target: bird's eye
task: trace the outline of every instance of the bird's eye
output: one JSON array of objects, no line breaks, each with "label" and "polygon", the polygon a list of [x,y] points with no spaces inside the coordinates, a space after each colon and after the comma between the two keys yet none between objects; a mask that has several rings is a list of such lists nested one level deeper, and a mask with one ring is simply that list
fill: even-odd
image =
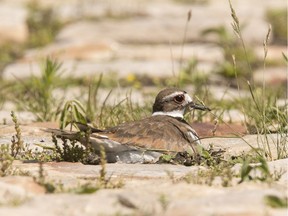
[{"label": "bird's eye", "polygon": [[174,101],[177,103],[181,103],[185,100],[185,96],[183,95],[178,95],[174,97]]}]

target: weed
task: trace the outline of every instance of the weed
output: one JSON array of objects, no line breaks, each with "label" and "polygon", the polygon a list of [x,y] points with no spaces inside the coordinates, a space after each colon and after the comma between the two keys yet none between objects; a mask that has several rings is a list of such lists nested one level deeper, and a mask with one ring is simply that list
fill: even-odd
[{"label": "weed", "polygon": [[46,192],[47,193],[51,193],[55,192],[56,188],[56,186],[54,186],[54,184],[47,182],[46,177],[46,175],[44,171],[43,162],[42,163],[40,160],[39,165],[38,177],[34,177],[34,181],[45,188]]},{"label": "weed", "polygon": [[[168,176],[174,184],[180,181],[184,181],[188,183],[199,184],[204,184],[210,186],[217,184],[221,185],[223,187],[229,187],[236,183],[233,179],[240,178],[239,183],[246,181],[258,181],[270,183],[274,181],[278,181],[281,177],[283,175],[283,171],[274,171],[272,174],[270,171],[266,159],[260,155],[255,153],[255,149],[251,153],[243,154],[236,157],[232,155],[230,158],[224,159],[222,150],[214,150],[212,146],[207,150],[202,149],[200,159],[198,163],[205,168],[201,169],[200,168],[196,174],[189,173],[181,178],[176,178],[173,173],[167,172]],[[239,174],[235,172],[234,165],[241,163],[241,169]],[[176,159],[174,158],[168,160],[169,163]]]},{"label": "weed", "polygon": [[80,186],[75,189],[70,190],[73,191],[78,194],[90,194],[95,192],[99,190],[100,188],[96,186],[91,183],[87,183]]},{"label": "weed", "polygon": [[106,172],[106,162],[107,164],[106,158],[106,154],[105,150],[103,146],[101,146],[100,149],[100,166],[101,164],[100,174],[99,181],[100,179],[100,184],[104,186],[105,187],[107,187]]},{"label": "weed", "polygon": [[43,162],[47,162],[55,160],[56,157],[55,152],[55,148],[35,143],[33,144],[39,147],[33,148],[29,148],[29,146],[27,143],[24,147],[23,150],[18,157],[20,160],[33,162],[37,162],[41,161]]},{"label": "weed", "polygon": [[110,94],[108,94],[106,98],[101,107],[100,113],[99,114],[96,118],[95,124],[99,126],[97,127],[104,128],[108,126],[111,127],[127,121],[133,121],[138,120],[144,116],[151,112],[151,107],[146,106],[142,107],[137,104],[133,104],[131,100],[131,96],[129,95],[124,99],[118,103],[113,106],[109,105],[106,105],[106,101],[108,98]]},{"label": "weed", "polygon": [[[237,61],[237,74],[240,79],[246,79],[251,80],[252,76],[251,65],[254,69],[259,66],[259,61],[256,56],[252,48],[243,49],[243,44],[235,39],[233,37],[227,30],[225,27],[221,26],[220,27],[210,28],[202,32],[203,36],[204,35],[214,34],[218,36],[218,45],[223,47],[224,55],[224,63],[219,63],[216,68],[216,72],[222,75],[226,78],[230,79],[231,83],[235,77],[234,65],[232,55]],[[236,28],[238,34],[240,30],[240,26]],[[249,59],[249,64],[247,64],[247,59]]]},{"label": "weed", "polygon": [[[287,121],[287,112],[283,106],[283,110],[275,105],[277,97],[273,96],[268,96],[264,77],[263,73],[263,80],[262,89],[255,87],[253,83],[248,80],[247,82],[250,93],[250,99],[246,100],[247,104],[244,106],[242,103],[242,109],[244,114],[246,118],[250,122],[246,122],[248,127],[252,125],[254,126],[255,131],[258,135],[263,134],[264,139],[259,142],[259,147],[263,147],[264,151],[258,151],[256,148],[257,154],[267,159],[272,160],[273,158],[272,153],[270,147],[271,141],[269,137],[272,128],[277,129],[273,132],[277,132],[280,138],[273,142],[277,147],[277,157],[280,158],[287,157],[287,127],[286,129]],[[240,23],[235,11],[232,6],[231,1],[229,1],[232,19],[233,19],[232,26],[235,33],[239,39],[244,53],[249,72],[252,73],[251,65],[249,61],[249,56],[242,36],[240,27]],[[263,65],[265,70],[266,65],[265,63],[268,50],[268,44],[271,31],[270,27],[263,43],[264,49],[264,56]],[[234,73],[238,79],[238,74],[236,71],[236,61],[234,61]],[[239,90],[239,84],[237,84],[238,88]],[[272,90],[275,92],[275,89]]]},{"label": "weed", "polygon": [[217,184],[221,185],[223,187],[229,187],[233,185],[233,179],[236,175],[232,169],[232,167],[231,163],[227,162],[221,162],[220,164],[202,169],[198,169],[197,173],[195,174],[189,173],[184,176],[180,180],[190,184],[195,184],[206,185],[211,186]]},{"label": "weed", "polygon": [[58,143],[58,141],[54,135],[52,136],[52,140],[55,146],[56,158],[57,162],[58,161],[79,162],[84,160],[85,152],[85,148],[81,144],[76,141],[78,140],[73,140],[71,141],[65,138],[61,138],[62,142],[62,143],[61,147]]},{"label": "weed", "polygon": [[188,165],[184,163],[189,163],[190,166],[192,161],[194,166],[196,164],[205,167],[198,170],[197,174],[189,173],[183,177],[176,178],[172,172],[167,172],[167,175],[172,182],[172,183],[176,183],[180,181],[184,181],[188,183],[199,184],[203,184],[207,185],[212,186],[217,178],[219,179],[219,183],[224,187],[232,186],[232,179],[236,176],[232,168],[235,163],[234,159],[224,160],[223,155],[224,151],[220,149],[218,150],[213,149],[213,146],[210,146],[208,150],[201,149],[200,154],[197,159],[191,160],[191,156],[187,157],[187,155],[184,157],[183,153],[179,153],[175,156],[169,158],[165,155],[161,157],[161,160],[166,157],[168,163],[178,163]]},{"label": "weed", "polygon": [[20,152],[20,151],[24,149],[23,142],[21,134],[21,131],[18,120],[14,112],[12,110],[11,113],[12,121],[14,122],[16,134],[15,137],[13,134],[12,138],[11,143],[12,141],[11,150],[11,156],[15,158]]},{"label": "weed", "polygon": [[45,63],[42,69],[41,77],[32,76],[27,84],[24,81],[20,80],[21,84],[21,90],[19,98],[22,98],[21,101],[17,101],[24,109],[36,115],[38,121],[48,121],[55,120],[57,116],[58,116],[60,112],[61,102],[57,101],[53,96],[52,91],[56,88],[56,84],[59,77],[59,72],[62,64],[54,60],[46,57]]},{"label": "weed", "polygon": [[0,75],[1,75],[5,67],[9,64],[15,60],[19,58],[23,55],[23,50],[24,46],[17,44],[9,43],[5,43],[0,45]]},{"label": "weed", "polygon": [[2,145],[4,144],[0,145],[0,174],[1,178],[3,176],[9,175],[13,172],[12,171],[11,167],[14,160],[15,159],[11,156],[10,152],[9,145]]},{"label": "weed", "polygon": [[72,130],[72,126],[76,126],[75,125],[76,122],[80,123],[85,124],[87,123],[85,110],[83,106],[79,101],[74,99],[66,102],[62,111],[61,110],[60,123],[60,129],[63,129],[70,124],[70,131]]},{"label": "weed", "polygon": [[282,8],[284,9],[270,9],[266,11],[266,17],[269,23],[271,23],[271,24],[273,28],[273,41],[274,43],[283,44],[287,44],[287,8]]},{"label": "weed", "polygon": [[265,204],[270,207],[275,208],[288,208],[288,198],[286,197],[281,197],[274,195],[266,195],[264,198]]},{"label": "weed", "polygon": [[98,106],[98,91],[103,79],[102,80],[103,76],[102,73],[96,82],[96,85],[90,83],[89,87],[88,98],[86,112],[86,118],[90,120],[93,119],[95,119]]},{"label": "weed", "polygon": [[165,211],[166,211],[170,202],[169,201],[168,197],[164,194],[161,194],[159,197],[159,201],[164,212]]},{"label": "weed", "polygon": [[173,172],[166,170],[166,173],[168,177],[174,185],[176,183],[180,180],[177,178],[176,178]]},{"label": "weed", "polygon": [[117,181],[116,182],[111,180],[111,177],[107,177],[107,173],[106,166],[107,162],[106,158],[106,154],[105,150],[103,146],[101,146],[100,149],[100,165],[101,167],[99,173],[98,183],[98,187],[107,189],[120,188],[124,186],[124,182],[121,179]]},{"label": "weed", "polygon": [[179,86],[182,86],[186,84],[193,84],[194,88],[195,86],[194,94],[200,95],[198,94],[204,89],[205,92],[205,88],[202,87],[207,84],[208,80],[208,75],[204,73],[201,71],[197,70],[197,65],[198,67],[199,62],[197,58],[192,58],[194,59],[190,59],[186,66],[187,67],[182,68],[179,74],[178,83]]},{"label": "weed", "polygon": [[[134,105],[131,100],[131,93],[127,93],[127,97],[114,105],[108,105],[107,102],[112,94],[112,90],[109,91],[101,105],[99,102],[99,89],[102,84],[103,80],[103,76],[101,74],[98,79],[94,81],[89,84],[88,95],[88,99],[82,103],[79,101],[74,99],[66,102],[62,111],[61,110],[60,124],[60,128],[63,129],[69,125],[71,130],[74,125],[75,127],[77,122],[84,124],[91,122],[95,127],[102,128],[114,126],[125,121],[130,121],[141,118],[143,112],[148,112],[148,106],[140,107],[138,104]],[[149,108],[149,112],[151,112]]]},{"label": "weed", "polygon": [[28,17],[26,21],[28,27],[29,33],[29,40],[27,46],[31,48],[32,47],[44,46],[45,45],[51,42],[52,42],[56,35],[63,25],[57,18],[52,8],[48,8],[48,7],[45,8],[41,6],[38,2],[34,0],[35,1],[30,1],[27,5],[28,13]]},{"label": "weed", "polygon": [[194,165],[198,165],[213,166],[218,164],[222,162],[223,158],[223,154],[225,151],[221,149],[217,150],[214,149],[212,145],[206,150],[203,148],[201,148],[197,151],[200,152],[198,155],[191,155],[190,153],[186,152],[169,153],[161,155],[161,156],[157,162],[158,163],[163,163],[180,164],[188,166]]},{"label": "weed", "polygon": [[276,181],[280,179],[283,173],[277,172],[271,173],[269,167],[265,158],[259,155],[255,157],[257,159],[259,163],[253,164],[251,164],[251,158],[249,157],[244,158],[243,161],[241,168],[240,175],[241,180],[238,182],[241,183],[245,181],[258,181],[272,183],[270,182]]}]

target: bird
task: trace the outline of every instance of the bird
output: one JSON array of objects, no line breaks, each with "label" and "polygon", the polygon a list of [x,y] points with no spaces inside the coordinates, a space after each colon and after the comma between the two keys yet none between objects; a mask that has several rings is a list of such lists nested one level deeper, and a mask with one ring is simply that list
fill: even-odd
[{"label": "bird", "polygon": [[[106,159],[108,163],[145,163],[157,161],[163,153],[172,152],[188,152],[191,154],[197,154],[197,147],[201,144],[200,139],[196,132],[184,118],[185,113],[194,109],[211,111],[208,107],[195,103],[186,91],[175,87],[169,87],[160,91],[156,97],[152,109],[152,115],[143,119],[124,123],[103,130],[79,123],[77,125],[80,131],[85,131],[90,130],[90,134],[89,141],[95,152],[100,153],[102,145],[106,153]],[[70,139],[75,139],[76,132],[66,131],[55,129],[49,131],[60,137],[64,137]],[[78,141],[85,142],[83,138]]]}]

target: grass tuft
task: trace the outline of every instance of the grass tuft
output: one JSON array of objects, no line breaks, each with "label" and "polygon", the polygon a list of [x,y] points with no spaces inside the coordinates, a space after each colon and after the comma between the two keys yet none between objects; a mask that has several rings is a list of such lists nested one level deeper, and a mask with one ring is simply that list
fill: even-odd
[{"label": "grass tuft", "polygon": [[27,44],[28,47],[31,48],[36,47],[43,46],[53,41],[56,35],[63,25],[57,18],[57,17],[53,9],[54,8],[45,7],[41,6],[39,2],[35,0],[31,1],[29,1],[29,2],[26,6],[28,10],[28,17],[26,21],[30,35],[29,33],[29,40]]},{"label": "grass tuft", "polygon": [[23,99],[15,101],[23,108],[28,111],[32,113],[37,116],[37,121],[51,121],[56,119],[60,112],[60,108],[62,103],[54,98],[53,94],[53,90],[55,90],[58,79],[59,79],[61,66],[62,64],[57,61],[50,58],[46,58],[45,62],[42,68],[42,72],[40,77],[32,76],[26,83],[24,80],[20,80],[20,91],[18,97]]},{"label": "grass tuft", "polygon": [[264,198],[265,204],[270,207],[275,208],[288,208],[288,198],[286,197],[281,197],[274,195],[266,195]]}]

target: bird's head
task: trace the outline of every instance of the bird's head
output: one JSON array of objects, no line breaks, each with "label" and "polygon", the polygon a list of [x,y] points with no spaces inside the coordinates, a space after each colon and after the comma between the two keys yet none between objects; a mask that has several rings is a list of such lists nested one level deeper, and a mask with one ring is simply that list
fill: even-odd
[{"label": "bird's head", "polygon": [[187,110],[195,109],[204,110],[210,110],[208,107],[194,103],[192,99],[188,94],[186,91],[176,88],[166,88],[159,92],[155,99],[155,101],[153,107],[153,116],[156,115],[166,115],[174,117],[183,118],[184,115]]}]

